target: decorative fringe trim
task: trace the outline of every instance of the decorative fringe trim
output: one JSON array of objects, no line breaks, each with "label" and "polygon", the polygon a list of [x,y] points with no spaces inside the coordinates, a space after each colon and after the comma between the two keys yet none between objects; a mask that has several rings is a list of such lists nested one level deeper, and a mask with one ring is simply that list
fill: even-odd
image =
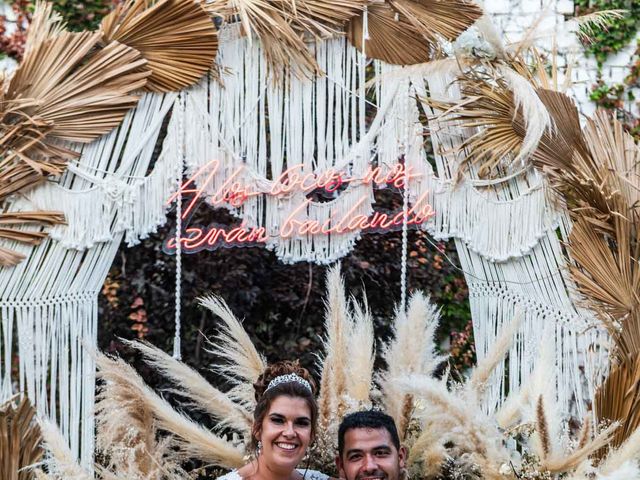
[{"label": "decorative fringe trim", "polygon": [[[585,399],[591,398],[607,364],[608,337],[589,312],[575,309],[576,300],[570,279],[564,276],[566,263],[557,232],[566,233],[568,227],[565,216],[549,199],[542,179],[533,169],[496,182],[475,182],[486,185],[481,194],[471,181],[454,182],[465,154],[460,148],[465,139],[476,133],[475,129],[464,129],[455,125],[443,126],[436,120],[431,120],[430,127],[438,178],[434,176],[431,167],[420,159],[411,159],[417,166],[422,165],[426,181],[417,185],[417,192],[428,192],[436,215],[426,227],[436,237],[455,236],[459,256],[469,286],[476,350],[479,358],[484,358],[503,327],[512,321],[518,310],[524,314],[520,330],[506,362],[495,371],[485,397],[487,410],[494,410],[504,399],[506,393],[516,391],[528,380],[537,360],[538,351],[545,326],[553,326],[558,375],[555,379],[560,406],[565,414],[572,412],[584,417],[587,407]],[[429,94],[433,96],[459,97],[459,90],[448,74],[435,74],[428,77]],[[427,95],[426,82],[419,80],[413,83],[419,96]],[[506,364],[509,370],[508,385],[504,377]]]},{"label": "decorative fringe trim", "polygon": [[541,180],[515,198],[508,200],[498,199],[495,190],[491,189],[481,192],[468,180],[463,180],[456,185],[452,182],[439,179],[430,172],[426,172],[423,179],[412,191],[412,199],[426,195],[436,214],[423,227],[437,239],[456,238],[463,241],[468,248],[491,262],[502,262],[529,254],[549,232],[555,230],[559,223],[559,214],[550,203],[548,193]]},{"label": "decorative fringe trim", "polygon": [[[53,232],[58,241],[48,237],[38,246],[16,245],[16,249],[29,258],[12,269],[0,269],[0,385],[2,395],[11,394],[13,389],[11,373],[12,347],[16,323],[20,363],[20,388],[26,391],[40,413],[49,416],[58,423],[72,450],[88,469],[93,465],[94,435],[94,400],[95,380],[93,360],[82,345],[96,348],[97,297],[125,232],[131,242],[147,234],[158,224],[164,223],[165,204],[172,186],[177,187],[179,178],[172,172],[181,166],[170,163],[171,158],[159,160],[152,174],[146,176],[163,119],[173,104],[176,95],[144,94],[136,108],[126,116],[120,128],[86,146],[71,145],[83,154],[79,166],[72,165],[57,185],[49,184],[34,190],[31,198],[15,198],[10,208],[14,211],[34,208],[33,203],[44,202],[41,207],[62,209],[68,215],[69,225]],[[70,250],[67,245],[85,249],[80,251]]]},{"label": "decorative fringe trim", "polygon": [[[116,173],[108,174],[103,178],[92,177],[92,186],[78,189],[77,184],[70,188],[51,183],[44,184],[29,193],[28,202],[41,208],[54,206],[65,213],[67,224],[53,227],[50,231],[51,238],[60,242],[66,247],[81,250],[90,248],[97,243],[111,241],[121,232],[125,232],[125,240],[129,246],[135,245],[166,222],[167,199],[177,190],[180,163],[174,161],[169,147],[158,160],[151,174],[145,177],[129,177]],[[81,166],[72,170],[80,176],[84,166],[101,165],[100,155],[107,154],[113,149],[123,148],[121,167],[150,161],[164,117],[170,108],[176,95],[145,94],[136,110],[129,113],[123,128],[88,146],[82,152]],[[122,145],[123,132],[128,132],[128,137],[139,140]]]},{"label": "decorative fringe trim", "polygon": [[[483,359],[490,350],[501,329],[512,321],[518,310],[523,313],[522,323],[507,360],[493,372],[487,393],[485,406],[488,412],[494,411],[501,403],[507,393],[517,391],[528,378],[534,368],[545,325],[554,322],[554,337],[547,340],[555,343],[557,372],[556,385],[558,401],[564,412],[576,413],[579,418],[584,418],[588,410],[585,399],[594,398],[595,388],[604,373],[601,368],[607,364],[609,339],[606,332],[593,318],[590,323],[581,315],[569,309],[560,309],[513,292],[503,285],[470,283],[469,288],[476,352]],[[508,382],[505,381],[505,367],[509,368]]]},{"label": "decorative fringe trim", "polygon": [[94,360],[84,347],[97,348],[97,291],[87,291],[40,299],[36,301],[16,301],[4,300],[0,302],[0,310],[2,317],[2,343],[5,348],[0,368],[2,374],[3,396],[11,393],[11,344],[13,337],[13,323],[17,324],[17,335],[20,363],[20,391],[25,391],[36,407],[39,414],[50,418],[58,424],[72,451],[77,454],[84,465],[92,465],[94,442],[94,406],[95,372]]}]

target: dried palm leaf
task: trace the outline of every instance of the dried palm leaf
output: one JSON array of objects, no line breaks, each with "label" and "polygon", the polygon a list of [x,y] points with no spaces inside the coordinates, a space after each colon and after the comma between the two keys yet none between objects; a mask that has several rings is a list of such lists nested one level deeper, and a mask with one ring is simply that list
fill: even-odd
[{"label": "dried palm leaf", "polygon": [[469,73],[458,78],[456,82],[460,87],[462,99],[457,103],[445,102],[432,99],[420,99],[435,110],[446,112],[440,115],[445,122],[455,122],[461,128],[471,128],[477,131],[461,145],[468,150],[467,159],[478,166],[478,176],[487,178],[498,166],[518,161],[524,162],[538,147],[545,134],[553,130],[553,120],[530,81],[511,68],[500,67],[491,75]]},{"label": "dried palm leaf", "polygon": [[295,29],[305,33],[309,33],[318,38],[325,38],[341,34],[344,30],[345,24],[355,16],[361,14],[367,4],[367,0],[338,0],[334,1],[320,0],[271,0],[271,3],[281,11],[286,13],[292,21]]},{"label": "dried palm leaf", "polygon": [[388,0],[393,9],[405,18],[425,37],[434,44],[438,43],[441,38],[452,41],[481,17],[483,13],[479,6],[471,2],[463,0],[456,0],[444,2],[440,0]]},{"label": "dried palm leaf", "polygon": [[138,98],[128,94],[144,85],[149,72],[141,71],[144,63],[137,52],[125,46],[115,43],[102,50],[96,50],[100,35],[96,33],[70,33],[63,30],[59,17],[52,13],[51,8],[39,3],[36,8],[34,23],[41,31],[32,33],[35,37],[29,41],[29,47],[24,59],[4,89],[0,118],[0,198],[35,185],[48,176],[63,173],[68,158],[72,158],[78,154],[55,144],[60,140],[88,142],[109,131],[120,123],[127,110],[136,104]]},{"label": "dried palm leaf", "polygon": [[148,8],[148,0],[129,0],[119,6],[103,20],[101,28],[104,41],[109,42],[115,41],[125,44],[140,52],[143,58],[147,60],[147,66],[152,72],[145,87],[148,90],[158,92],[178,91],[197,82],[212,67],[217,49],[217,34],[214,26],[206,11],[196,2],[188,0],[160,0]]},{"label": "dried palm leaf", "polygon": [[33,49],[45,42],[58,36],[65,31],[65,26],[64,21],[61,15],[53,10],[53,2],[36,1],[34,11],[25,43],[24,57],[29,55]]},{"label": "dried palm leaf", "polygon": [[397,16],[397,12],[387,3],[375,3],[368,6],[367,13],[367,32],[363,32],[364,26],[364,15],[357,16],[348,23],[347,34],[350,41],[358,50],[365,53],[367,57],[382,60],[388,63],[399,65],[410,65],[427,62],[432,59],[432,45],[406,18]]},{"label": "dried palm leaf", "polygon": [[118,391],[125,392],[125,396],[140,404],[143,409],[152,413],[159,427],[170,432],[177,437],[176,442],[182,453],[188,458],[194,457],[210,463],[228,468],[237,468],[243,464],[243,454],[227,441],[213,434],[175,410],[147,386],[137,373],[126,363],[118,359],[111,359],[101,354],[97,354],[97,365],[99,369],[99,375],[105,382],[115,384]]},{"label": "dried palm leaf", "polygon": [[240,20],[244,33],[250,37],[255,35],[261,40],[270,69],[276,78],[283,69],[292,71],[299,76],[311,77],[322,73],[313,56],[308,49],[304,39],[312,35],[317,40],[341,34],[346,22],[364,10],[367,0],[341,0],[337,1],[315,0],[298,1],[294,0],[217,0],[212,2],[208,2],[203,5],[212,17],[222,18],[229,22]]},{"label": "dried palm leaf", "polygon": [[[9,226],[32,225],[53,225],[65,223],[64,215],[60,212],[40,211],[36,212],[18,212],[0,213],[0,238],[32,245],[38,245],[48,234],[41,231],[28,231],[17,228],[6,228]],[[8,249],[0,249],[0,266],[11,266],[15,265],[24,259],[24,255],[12,251]]]},{"label": "dried palm leaf", "polygon": [[[268,66],[274,78],[278,78],[282,71],[292,71],[296,76],[307,77],[313,77],[322,73],[314,57],[305,44],[303,33],[294,29],[294,18],[271,2],[264,0],[228,0],[228,4],[221,9],[226,12],[230,11],[239,18],[245,33],[250,37],[254,34],[261,40]],[[210,5],[205,4],[205,7],[210,14],[217,16],[221,6],[216,2]]]},{"label": "dried palm leaf", "polygon": [[[574,220],[574,224],[569,238],[571,257],[577,264],[571,267],[571,271],[580,291],[589,298],[589,305],[597,312],[619,347],[623,349],[624,354],[634,351],[623,347],[619,333],[621,326],[621,320],[627,318],[626,322],[637,318],[632,314],[637,307],[638,300],[636,291],[638,287],[632,283],[634,277],[638,275],[628,271],[627,267],[633,268],[632,261],[629,250],[624,248],[626,243],[618,243],[613,249],[607,240],[594,226],[587,218],[582,217]],[[622,228],[629,225],[628,221],[616,217],[615,222]]]},{"label": "dried palm leaf", "polygon": [[41,446],[41,432],[35,420],[35,410],[25,395],[20,398],[14,398],[6,401],[0,405],[0,477],[4,480],[30,480],[32,471],[25,469],[41,460],[43,453]]},{"label": "dried palm leaf", "polygon": [[86,59],[87,55],[95,48],[100,38],[100,33],[64,33],[35,49],[19,67],[9,84],[6,99],[28,117],[37,117],[51,124],[51,128],[47,133],[47,137],[79,142],[89,142],[111,130],[120,123],[128,110],[136,105],[138,98],[128,94],[143,87],[150,72],[141,69],[146,63],[136,51],[124,45],[113,43]]},{"label": "dried palm leaf", "polygon": [[[640,353],[636,353],[633,357],[629,358],[624,362],[614,366],[606,379],[597,391],[594,401],[594,407],[598,419],[602,421],[615,422],[620,424],[620,428],[616,431],[610,447],[619,447],[634,435],[638,436],[637,432],[640,425]],[[600,453],[603,457],[607,450],[603,449]],[[635,448],[628,444],[629,448]]]},{"label": "dried palm leaf", "polygon": [[253,385],[266,368],[266,362],[264,358],[256,349],[253,343],[240,322],[233,314],[222,298],[213,296],[199,298],[199,304],[209,310],[223,321],[214,342],[208,342],[211,348],[209,352],[222,358],[226,363],[215,367],[216,371],[225,377],[235,385],[231,393],[233,398],[240,401],[247,408],[252,411],[255,404],[255,399]]},{"label": "dried palm leaf", "polygon": [[468,152],[466,159],[478,167],[478,176],[487,177],[495,168],[503,163],[505,159],[510,159],[519,153],[523,138],[514,127],[514,121],[521,121],[521,117],[516,110],[512,92],[508,89],[503,81],[498,80],[499,87],[482,80],[461,77],[461,91],[463,100],[458,103],[445,102],[429,98],[421,98],[421,101],[437,111],[444,112],[438,117],[446,123],[455,122],[461,128],[479,129],[476,133],[464,141],[461,148],[466,148]]},{"label": "dried palm leaf", "polygon": [[161,350],[147,343],[131,341],[125,341],[126,344],[141,352],[148,363],[170,378],[177,387],[177,392],[191,400],[193,406],[202,410],[215,418],[218,422],[217,427],[222,428],[230,427],[249,437],[252,421],[251,415],[246,409],[235,403],[224,393],[214,387],[198,373],[194,370]]}]

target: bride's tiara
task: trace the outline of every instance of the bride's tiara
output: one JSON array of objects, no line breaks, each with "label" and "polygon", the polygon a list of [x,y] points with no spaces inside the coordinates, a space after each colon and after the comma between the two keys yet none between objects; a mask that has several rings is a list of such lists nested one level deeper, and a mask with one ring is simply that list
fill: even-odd
[{"label": "bride's tiara", "polygon": [[299,384],[306,388],[311,394],[312,392],[311,384],[305,379],[298,375],[294,373],[278,376],[272,379],[265,390],[265,392],[281,384],[286,383],[294,382]]}]

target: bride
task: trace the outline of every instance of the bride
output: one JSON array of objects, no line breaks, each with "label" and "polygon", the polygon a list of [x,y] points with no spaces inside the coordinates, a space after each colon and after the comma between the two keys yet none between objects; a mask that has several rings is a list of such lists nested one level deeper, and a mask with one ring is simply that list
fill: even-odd
[{"label": "bride", "polygon": [[294,362],[284,361],[268,366],[254,385],[256,402],[250,447],[254,453],[253,460],[240,468],[218,478],[220,480],[327,480],[330,478],[319,472],[298,467],[315,436],[318,408],[315,397],[316,387],[308,371]]}]

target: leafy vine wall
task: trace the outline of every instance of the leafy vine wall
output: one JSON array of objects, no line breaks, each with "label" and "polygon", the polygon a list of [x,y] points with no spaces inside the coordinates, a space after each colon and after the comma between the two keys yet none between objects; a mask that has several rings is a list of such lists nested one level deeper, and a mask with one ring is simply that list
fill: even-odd
[{"label": "leafy vine wall", "polygon": [[[619,117],[634,136],[640,138],[639,104],[640,96],[640,2],[633,0],[492,0],[484,2],[484,9],[492,16],[499,32],[504,32],[510,41],[518,41],[526,37],[532,24],[537,23],[538,42],[544,45],[550,51],[555,47],[559,53],[558,62],[560,68],[572,63],[572,78],[576,83],[571,92],[572,97],[576,99],[582,112],[589,115],[599,106],[616,111]],[[591,43],[580,42],[574,33],[578,27],[574,17],[605,10],[624,9],[629,13],[623,18],[613,20],[607,30],[595,31]]]}]

